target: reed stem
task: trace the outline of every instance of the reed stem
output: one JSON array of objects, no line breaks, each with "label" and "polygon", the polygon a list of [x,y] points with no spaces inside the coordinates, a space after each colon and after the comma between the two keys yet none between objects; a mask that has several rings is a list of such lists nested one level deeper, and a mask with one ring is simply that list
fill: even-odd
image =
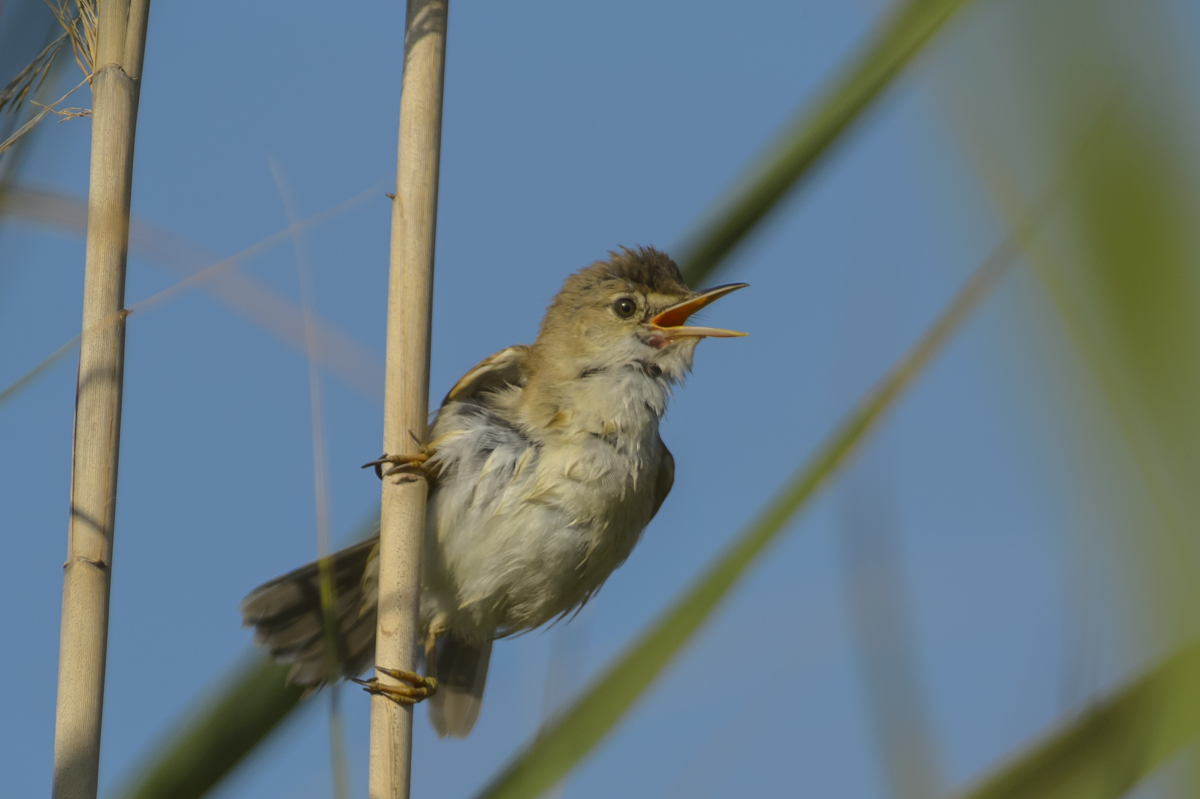
[{"label": "reed stem", "polygon": [[[94,799],[97,793],[120,434],[125,329],[124,292],[135,131],[149,0],[100,0],[98,11],[99,34],[94,55],[92,137],[83,314],[75,419],[67,556],[64,572],[52,795],[55,799]],[[115,324],[101,323],[115,317]]]},{"label": "reed stem", "polygon": [[[397,173],[397,190],[393,203],[388,302],[383,450],[390,455],[414,453],[417,440],[426,441],[429,386],[430,335],[447,14],[449,0],[409,0],[407,7]],[[379,592],[376,661],[377,665],[413,671],[416,661],[421,557],[427,485],[420,474],[383,480],[382,497]],[[376,694],[371,700],[370,799],[405,799],[409,796],[413,710]]]}]

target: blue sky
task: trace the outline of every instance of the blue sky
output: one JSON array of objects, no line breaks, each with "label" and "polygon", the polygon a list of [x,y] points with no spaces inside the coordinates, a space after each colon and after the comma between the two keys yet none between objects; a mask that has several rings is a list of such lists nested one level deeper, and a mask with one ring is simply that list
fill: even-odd
[{"label": "blue sky", "polygon": [[[634,712],[564,787],[565,797],[775,795],[883,797],[890,795],[847,619],[846,594],[859,583],[838,549],[847,506],[864,492],[888,492],[917,664],[946,788],[972,779],[1068,709],[1062,685],[1072,639],[1066,583],[1071,516],[1070,435],[1052,409],[1052,366],[1030,330],[1029,278],[1015,271],[902,402],[864,454],[854,488],[835,486],[813,505]],[[719,551],[920,332],[1003,237],[947,118],[943,78],[1003,21],[994,0],[982,0],[958,17],[805,185],[713,281],[752,284],[705,313],[710,323],[751,332],[747,339],[704,342],[688,385],[677,393],[662,434],[678,460],[675,490],[632,557],[573,625],[497,644],[482,720],[468,741],[438,741],[418,711],[414,795],[466,797],[535,732],[544,714],[552,649],[577,687],[612,657]],[[431,390],[436,401],[469,366],[500,347],[532,340],[543,309],[566,275],[622,244],[673,247],[871,29],[877,9],[868,3],[488,3],[455,1],[449,22]],[[251,645],[236,606],[246,591],[316,555],[309,392],[305,356],[198,290],[130,318],[101,779],[102,793]],[[222,258],[287,226],[268,161],[281,165],[304,217],[371,189],[367,200],[307,232],[318,313],[382,362],[390,189],[394,178],[403,3],[155,2],[151,14],[137,141],[133,214]],[[4,606],[0,782],[6,795],[39,795],[49,786],[74,387],[74,362],[65,362],[0,410],[0,496],[10,568],[0,587]],[[0,383],[6,386],[79,331],[83,239],[42,225],[0,222]],[[380,451],[379,400],[323,372],[333,535],[346,535],[378,502],[378,481],[357,467]],[[325,700],[306,708],[219,792],[224,797],[331,796]],[[21,174],[21,184],[86,195],[89,121],[43,125]],[[284,240],[239,267],[292,301],[300,300],[293,248]],[[354,795],[365,796],[367,697],[343,689]],[[128,303],[168,287],[177,279],[152,262],[130,258]],[[1012,66],[995,48],[979,47],[980,63]]]}]

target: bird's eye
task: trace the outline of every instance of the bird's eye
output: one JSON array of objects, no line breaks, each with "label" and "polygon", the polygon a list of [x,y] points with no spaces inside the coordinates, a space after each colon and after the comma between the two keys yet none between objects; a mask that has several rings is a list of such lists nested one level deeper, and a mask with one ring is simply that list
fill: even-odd
[{"label": "bird's eye", "polygon": [[614,311],[619,317],[627,319],[634,315],[637,309],[636,303],[630,297],[622,297],[615,300],[612,307]]}]

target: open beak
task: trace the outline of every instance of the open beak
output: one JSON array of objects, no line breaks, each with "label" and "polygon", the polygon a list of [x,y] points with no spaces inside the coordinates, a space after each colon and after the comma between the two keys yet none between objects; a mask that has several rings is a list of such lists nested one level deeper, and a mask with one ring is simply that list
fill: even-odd
[{"label": "open beak", "polygon": [[670,307],[653,317],[648,323],[651,329],[663,333],[669,338],[694,337],[739,337],[749,335],[742,332],[706,327],[688,326],[684,324],[691,315],[718,299],[739,289],[747,287],[747,283],[735,283],[720,286],[704,291],[689,299]]}]

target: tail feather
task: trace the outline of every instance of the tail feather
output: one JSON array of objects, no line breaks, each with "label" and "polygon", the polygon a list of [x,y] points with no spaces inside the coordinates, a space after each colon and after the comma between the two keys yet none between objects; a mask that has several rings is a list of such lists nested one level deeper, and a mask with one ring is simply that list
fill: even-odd
[{"label": "tail feather", "polygon": [[[332,680],[360,675],[374,660],[376,622],[375,585],[365,578],[370,563],[377,555],[377,537],[332,554],[339,668],[337,674],[328,674],[324,625],[320,597],[320,572],[316,561],[255,588],[239,605],[245,625],[255,627],[255,643],[266,648],[274,660],[292,664],[287,681],[314,688]],[[427,701],[430,721],[440,737],[466,738],[480,715],[493,641],[481,644],[469,643],[450,632],[439,640],[436,661],[437,693]]]},{"label": "tail feather", "polygon": [[[240,605],[244,626],[255,626],[255,642],[267,648],[273,659],[293,665],[288,676],[289,681],[297,684],[315,686],[332,679],[327,673],[323,616],[320,597],[320,574],[318,563],[314,562],[266,583],[250,593]],[[378,540],[374,538],[332,554],[339,674],[332,677],[355,676],[367,668],[374,656],[374,639],[376,616],[374,604],[364,602],[363,578],[371,559],[375,557]]]},{"label": "tail feather", "polygon": [[469,643],[449,633],[439,641],[436,675],[438,680],[438,691],[428,701],[430,722],[440,737],[466,738],[480,714],[492,647],[490,640],[480,645]]}]

